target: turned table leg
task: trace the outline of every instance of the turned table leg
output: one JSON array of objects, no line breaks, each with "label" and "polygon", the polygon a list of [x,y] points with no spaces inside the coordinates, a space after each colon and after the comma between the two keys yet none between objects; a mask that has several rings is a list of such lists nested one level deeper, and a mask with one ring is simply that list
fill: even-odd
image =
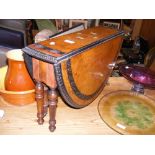
[{"label": "turned table leg", "polygon": [[56,88],[50,88],[48,92],[48,96],[49,106],[49,118],[50,116],[49,125],[49,129],[52,133],[56,128],[56,118],[55,120],[56,113],[56,109],[58,100],[58,96],[56,90]]},{"label": "turned table leg", "polygon": [[35,87],[36,91],[36,95],[37,109],[37,113],[38,121],[37,119],[38,124],[43,124],[44,120],[43,117],[44,119],[44,87],[42,83],[37,81],[36,84],[36,89]]},{"label": "turned table leg", "polygon": [[47,98],[48,90],[48,89],[45,85],[44,90],[44,106],[43,104],[44,112],[44,118],[47,114],[48,110],[48,96]]}]

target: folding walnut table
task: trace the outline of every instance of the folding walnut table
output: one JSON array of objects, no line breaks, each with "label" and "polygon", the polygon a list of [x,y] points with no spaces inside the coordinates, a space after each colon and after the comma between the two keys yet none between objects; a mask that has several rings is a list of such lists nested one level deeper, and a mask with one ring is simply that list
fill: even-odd
[{"label": "folding walnut table", "polygon": [[[57,87],[62,97],[68,105],[74,108],[82,108],[90,104],[99,94],[105,85],[111,73],[121,45],[124,32],[113,29],[101,27],[96,27],[61,36],[57,36],[38,43],[32,44],[22,49],[25,55],[31,58],[32,62],[32,67],[30,62],[26,62],[30,73],[32,69],[32,76],[36,83],[36,91],[37,111],[38,123],[43,125],[44,119],[43,119],[47,112],[48,107],[49,109],[49,114],[50,118],[49,123],[49,127],[50,131],[54,131],[56,122],[55,118],[57,102],[57,95],[56,91]],[[48,94],[44,93],[44,87],[48,88],[47,93]]]}]

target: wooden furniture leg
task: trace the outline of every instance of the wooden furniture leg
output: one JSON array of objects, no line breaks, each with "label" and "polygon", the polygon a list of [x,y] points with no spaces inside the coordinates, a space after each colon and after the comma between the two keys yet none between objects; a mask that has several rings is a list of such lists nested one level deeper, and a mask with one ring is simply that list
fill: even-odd
[{"label": "wooden furniture leg", "polygon": [[36,95],[37,109],[37,113],[38,121],[37,119],[38,124],[41,124],[39,125],[43,124],[44,120],[43,117],[44,119],[44,106],[43,108],[44,104],[44,87],[42,83],[38,81],[36,83],[36,89],[35,87],[36,91]]},{"label": "wooden furniture leg", "polygon": [[44,118],[47,114],[48,110],[48,97],[47,99],[48,88],[46,87],[44,87],[44,106],[43,104],[44,112]]},{"label": "wooden furniture leg", "polygon": [[56,113],[56,109],[58,100],[58,96],[56,90],[56,88],[50,88],[48,92],[48,96],[49,106],[49,118],[50,116],[49,123],[49,129],[52,133],[56,128],[56,118],[55,120]]}]

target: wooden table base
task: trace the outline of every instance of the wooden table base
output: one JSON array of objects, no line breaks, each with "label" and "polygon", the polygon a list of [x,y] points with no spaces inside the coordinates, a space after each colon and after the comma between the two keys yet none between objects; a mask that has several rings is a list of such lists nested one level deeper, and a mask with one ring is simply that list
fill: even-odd
[{"label": "wooden table base", "polygon": [[36,85],[36,95],[37,109],[37,113],[38,121],[37,119],[38,124],[41,124],[39,125],[43,124],[44,120],[43,117],[44,119],[44,105],[43,107],[44,103],[44,87],[42,83],[41,82],[37,82]]},{"label": "wooden table base", "polygon": [[56,88],[51,88],[47,89],[47,87],[43,87],[45,86],[40,82],[36,82],[36,94],[37,110],[37,116],[38,120],[37,121],[39,125],[42,125],[44,122],[44,118],[47,114],[49,108],[49,129],[52,133],[56,128],[56,118],[55,120],[56,113],[56,109],[58,100],[58,96],[56,90]]},{"label": "wooden table base", "polygon": [[56,110],[58,99],[58,98],[57,94],[56,89],[51,89],[49,90],[48,91],[48,95],[49,109],[49,118],[50,116],[49,125],[49,130],[52,132],[55,130],[56,126],[55,127],[56,123],[56,119],[55,118],[56,114]]}]

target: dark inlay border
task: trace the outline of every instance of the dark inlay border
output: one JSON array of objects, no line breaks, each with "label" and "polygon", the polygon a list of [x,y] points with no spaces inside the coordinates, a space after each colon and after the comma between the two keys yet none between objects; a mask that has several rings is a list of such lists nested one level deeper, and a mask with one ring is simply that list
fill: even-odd
[{"label": "dark inlay border", "polygon": [[61,64],[54,64],[54,68],[56,76],[57,84],[58,84],[58,88],[61,95],[67,104],[73,108],[76,108],[77,109],[85,107],[86,106],[81,106],[76,104],[71,98],[68,93],[64,84],[64,83],[61,70]]},{"label": "dark inlay border", "polygon": [[104,84],[104,80],[101,85],[94,93],[90,95],[86,95],[82,93],[81,93],[76,84],[73,77],[71,65],[71,60],[68,60],[66,64],[67,66],[68,80],[69,78],[70,85],[73,91],[76,95],[78,97],[83,100],[88,100],[94,97],[99,93],[102,88]]},{"label": "dark inlay border", "polygon": [[22,51],[37,59],[39,59],[46,62],[53,63],[57,63],[57,61],[56,57],[42,53],[41,52],[28,47],[26,47],[22,49]]},{"label": "dark inlay border", "polygon": [[58,50],[53,49],[45,46],[39,43],[35,43],[37,44],[33,44],[37,47],[35,48],[39,48],[49,51],[47,52],[51,52],[57,54],[62,54],[60,55],[64,54],[65,54],[65,53]]}]

